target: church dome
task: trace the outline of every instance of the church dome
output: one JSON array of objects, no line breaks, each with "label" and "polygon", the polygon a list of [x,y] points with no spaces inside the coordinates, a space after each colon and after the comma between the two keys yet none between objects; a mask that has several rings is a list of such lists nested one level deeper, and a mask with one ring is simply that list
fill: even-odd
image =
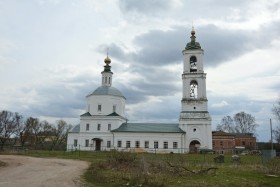
[{"label": "church dome", "polygon": [[200,43],[198,42],[191,42],[187,43],[187,44],[185,48],[186,49],[201,49]]},{"label": "church dome", "polygon": [[111,86],[107,86],[103,85],[105,86],[101,86],[97,88],[94,92],[87,96],[94,95],[108,95],[117,96],[125,98],[123,94],[117,89]]},{"label": "church dome", "polygon": [[105,65],[109,65],[111,62],[111,60],[108,56],[107,54],[107,56],[104,60],[104,62],[107,64]]},{"label": "church dome", "polygon": [[195,41],[195,37],[196,39],[194,28],[193,28],[191,32],[191,35],[190,39],[191,37],[191,42],[187,43],[186,47],[184,48],[187,50],[197,49],[201,49],[200,43]]}]

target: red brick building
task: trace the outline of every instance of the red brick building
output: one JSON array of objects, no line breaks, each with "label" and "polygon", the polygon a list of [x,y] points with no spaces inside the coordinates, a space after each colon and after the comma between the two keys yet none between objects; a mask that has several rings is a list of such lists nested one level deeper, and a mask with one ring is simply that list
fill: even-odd
[{"label": "red brick building", "polygon": [[254,137],[252,133],[229,133],[221,131],[213,131],[212,134],[212,138],[213,150],[217,153],[223,154],[224,153],[234,153],[237,149],[250,150],[256,149],[256,137]]}]

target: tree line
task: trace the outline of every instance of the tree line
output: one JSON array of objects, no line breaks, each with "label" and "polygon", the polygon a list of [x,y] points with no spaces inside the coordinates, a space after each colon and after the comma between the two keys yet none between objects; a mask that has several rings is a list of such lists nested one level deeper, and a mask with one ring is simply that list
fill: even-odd
[{"label": "tree line", "polygon": [[256,129],[258,125],[256,122],[255,117],[250,114],[248,114],[244,112],[239,112],[233,116],[233,119],[231,116],[227,116],[223,117],[220,123],[220,124],[217,125],[216,130],[219,130],[230,133],[250,133],[254,134],[256,133]]},{"label": "tree line", "polygon": [[[233,117],[229,116],[226,116],[222,118],[220,123],[217,125],[216,130],[218,130],[230,133],[251,133],[255,135],[256,135],[256,128],[259,126],[256,122],[255,117],[250,114],[248,114],[244,112],[238,112],[240,113],[236,113]],[[276,125],[275,123],[272,133],[273,131],[273,138],[279,145],[280,143],[280,96],[277,101],[273,106],[272,109],[272,113],[276,119]],[[268,120],[268,129],[269,127],[269,118]]]},{"label": "tree line", "polygon": [[41,121],[37,118],[30,117],[25,120],[23,116],[18,113],[4,110],[0,112],[0,150],[5,149],[3,148],[8,146],[19,147],[27,147],[32,149],[49,150],[54,150],[65,149],[67,141],[67,134],[71,127],[71,125],[66,123],[64,120],[57,120],[55,124],[50,124],[47,120]]}]

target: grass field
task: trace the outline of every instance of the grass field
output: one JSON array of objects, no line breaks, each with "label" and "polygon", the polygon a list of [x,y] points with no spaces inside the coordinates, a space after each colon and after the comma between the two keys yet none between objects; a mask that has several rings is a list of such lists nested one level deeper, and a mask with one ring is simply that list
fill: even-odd
[{"label": "grass field", "polygon": [[212,159],[218,155],[208,154],[204,155],[190,154],[154,154],[142,153],[106,152],[67,152],[45,151],[27,151],[19,154],[40,157],[51,157],[71,159],[78,159],[88,161],[92,164],[85,173],[84,176],[89,186],[107,187],[131,186],[138,187],[172,187],[189,186],[193,187],[200,186],[220,187],[227,186],[251,186],[280,187],[280,158],[277,157],[266,163],[263,163],[261,156],[249,156],[251,155],[241,156],[241,163],[232,162],[231,155],[225,155],[225,163],[215,163]]}]

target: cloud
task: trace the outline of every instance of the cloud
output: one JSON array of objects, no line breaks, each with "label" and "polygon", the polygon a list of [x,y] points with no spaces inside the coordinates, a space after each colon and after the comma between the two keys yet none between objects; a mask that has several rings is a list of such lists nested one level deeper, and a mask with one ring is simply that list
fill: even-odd
[{"label": "cloud", "polygon": [[[10,40],[4,38],[0,38],[0,65],[3,64],[14,63],[16,61],[12,56],[11,54],[15,51],[17,50],[17,45],[13,42]],[[0,67],[1,69],[1,65]]]},{"label": "cloud", "polygon": [[[94,91],[100,85],[100,81],[95,81],[97,78],[92,75],[90,68],[87,73],[87,71],[79,70],[81,71],[74,72],[72,68],[66,68],[61,69],[48,69],[47,72],[40,74],[43,76],[48,75],[44,79],[19,87],[15,90],[11,90],[13,100],[9,100],[3,101],[4,105],[13,106],[10,110],[18,112],[28,117],[29,116],[35,117],[44,116],[60,118],[76,118],[84,112],[85,106],[85,96],[90,93]],[[5,91],[9,94],[9,89]],[[6,94],[2,91],[0,94]]]},{"label": "cloud", "polygon": [[[260,2],[252,2],[240,0],[234,1],[227,0],[223,1],[215,0],[207,1],[201,0],[193,1],[189,0],[185,1],[179,0],[141,0],[143,1],[132,0],[128,1],[124,0],[119,0],[119,7],[121,12],[122,12],[126,19],[130,21],[130,23],[141,23],[145,24],[145,22],[153,20],[162,21],[161,20],[170,21],[169,17],[176,17],[176,21],[183,22],[190,22],[207,18],[210,19],[214,19],[218,17],[223,20],[228,21],[243,21],[248,20],[250,13],[251,7],[255,4],[260,4]],[[175,20],[172,21],[175,22]]]},{"label": "cloud", "polygon": [[151,15],[158,15],[166,11],[167,10],[171,9],[175,6],[182,3],[178,2],[180,1],[172,0],[140,0],[142,1],[136,0],[129,0],[131,1],[123,0],[119,0],[119,6],[121,11],[125,14],[134,14]]},{"label": "cloud", "polygon": [[[207,67],[211,66],[214,67],[233,59],[235,59],[244,54],[257,49],[267,48],[271,46],[272,41],[279,39],[278,30],[280,30],[280,22],[274,22],[263,26],[258,30],[253,31],[247,30],[242,30],[238,29],[236,30],[221,28],[214,25],[206,25],[196,28],[196,39],[201,45],[205,52],[205,66]],[[190,36],[184,27],[173,26],[172,29],[166,31],[158,30],[151,30],[146,33],[139,35],[134,38],[133,43],[139,51],[133,52],[125,51],[122,47],[113,42],[109,47],[112,57],[116,58],[122,61],[126,61],[132,64],[137,64],[137,66],[162,66],[177,63],[181,63],[182,59],[181,51],[182,51],[187,43],[190,42]],[[104,48],[104,44],[99,46],[99,51]]]},{"label": "cloud", "polygon": [[[148,97],[147,101],[145,102],[141,102],[133,105],[129,105],[125,108],[127,108],[127,115],[129,120],[132,120],[132,122],[144,122],[142,121],[149,122],[173,122],[178,123],[178,119],[180,112],[180,96],[176,95],[172,95],[174,96],[160,97]],[[176,101],[178,102],[173,102]]]},{"label": "cloud", "polygon": [[223,100],[224,101],[219,102],[221,103],[216,103],[212,104],[212,107],[215,108],[221,108],[229,105],[228,102],[227,102]]}]

